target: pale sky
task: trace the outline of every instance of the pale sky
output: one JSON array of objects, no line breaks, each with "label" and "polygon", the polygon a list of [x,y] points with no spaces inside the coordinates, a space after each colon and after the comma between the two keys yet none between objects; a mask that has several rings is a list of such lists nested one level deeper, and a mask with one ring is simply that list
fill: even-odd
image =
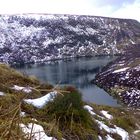
[{"label": "pale sky", "polygon": [[124,18],[128,18],[135,19],[140,21],[140,0],[0,0],[0,14],[13,14],[32,13],[46,13],[55,14],[78,14],[87,15],[102,16],[113,17]]}]

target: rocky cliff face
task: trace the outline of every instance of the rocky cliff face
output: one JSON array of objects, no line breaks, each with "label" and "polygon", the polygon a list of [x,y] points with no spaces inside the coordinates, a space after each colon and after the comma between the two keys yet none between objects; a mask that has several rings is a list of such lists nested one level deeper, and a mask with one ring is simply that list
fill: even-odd
[{"label": "rocky cliff face", "polygon": [[112,94],[120,98],[123,102],[129,106],[134,107],[140,107],[140,44],[138,44],[136,45],[129,46],[125,51],[125,54],[117,59],[113,62],[107,65],[102,71],[102,72],[97,75],[96,74],[96,78],[94,82],[105,89]]},{"label": "rocky cliff face", "polygon": [[28,14],[26,15],[1,15],[0,18],[0,61],[3,62],[12,64],[21,63],[19,64],[26,63],[37,63],[35,62],[41,63],[49,60],[83,56],[106,55],[110,55],[123,53],[123,49],[129,44],[134,44],[140,42],[140,23],[134,20],[120,19],[107,18],[101,17],[85,16],[63,15],[46,15]]}]

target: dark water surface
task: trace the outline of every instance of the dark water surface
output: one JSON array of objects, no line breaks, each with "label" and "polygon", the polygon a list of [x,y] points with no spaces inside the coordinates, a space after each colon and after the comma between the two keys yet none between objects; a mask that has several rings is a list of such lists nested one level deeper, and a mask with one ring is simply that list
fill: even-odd
[{"label": "dark water surface", "polygon": [[93,103],[104,105],[115,106],[119,106],[119,105],[116,100],[102,89],[93,84],[90,83],[90,81],[94,79],[96,74],[108,63],[116,58],[117,57],[113,57],[101,56],[99,57],[85,58],[66,60],[61,60],[53,62],[50,62],[50,64],[34,65],[27,65],[23,67],[17,68],[19,70],[29,75],[34,75],[42,81],[45,82],[47,81],[52,84],[55,85],[59,83],[61,85],[73,85],[81,91],[83,96],[83,100],[88,102]]}]

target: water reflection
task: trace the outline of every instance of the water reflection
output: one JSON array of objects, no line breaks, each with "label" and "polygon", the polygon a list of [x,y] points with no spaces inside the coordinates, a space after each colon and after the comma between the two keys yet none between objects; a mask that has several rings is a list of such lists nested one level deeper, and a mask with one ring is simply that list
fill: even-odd
[{"label": "water reflection", "polygon": [[37,65],[33,65],[17,68],[19,70],[29,75],[34,75],[42,81],[44,82],[48,81],[52,84],[54,85],[59,83],[61,85],[73,85],[79,89],[82,93],[83,97],[83,100],[94,103],[107,105],[114,106],[118,106],[117,101],[110,96],[102,89],[101,89],[95,85],[91,84],[90,82],[95,76],[102,68],[104,66],[115,58],[116,57],[95,57],[91,58],[87,58],[73,59],[70,61],[62,61],[62,60],[50,63],[50,64]]}]

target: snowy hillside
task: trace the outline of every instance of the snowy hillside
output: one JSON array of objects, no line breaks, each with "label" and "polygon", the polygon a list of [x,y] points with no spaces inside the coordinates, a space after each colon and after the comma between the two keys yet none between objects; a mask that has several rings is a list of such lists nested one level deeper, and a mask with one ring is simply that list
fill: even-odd
[{"label": "snowy hillside", "polygon": [[138,44],[136,45],[130,46],[128,47],[130,48],[125,50],[126,53],[113,62],[107,65],[102,71],[102,72],[97,75],[96,74],[96,78],[95,83],[102,87],[112,94],[120,98],[123,102],[129,106],[134,107],[140,107],[140,45]]},{"label": "snowy hillside", "polygon": [[3,62],[12,64],[21,63],[19,64],[28,63],[37,63],[35,62],[41,63],[50,60],[67,58],[72,57],[86,56],[103,55],[109,55],[123,53],[123,49],[126,45],[130,44],[134,44],[140,42],[139,38],[140,36],[140,23],[134,20],[120,19],[115,19],[99,17],[87,16],[62,15],[55,15],[28,14],[24,15],[1,15],[0,18],[0,61]]}]

